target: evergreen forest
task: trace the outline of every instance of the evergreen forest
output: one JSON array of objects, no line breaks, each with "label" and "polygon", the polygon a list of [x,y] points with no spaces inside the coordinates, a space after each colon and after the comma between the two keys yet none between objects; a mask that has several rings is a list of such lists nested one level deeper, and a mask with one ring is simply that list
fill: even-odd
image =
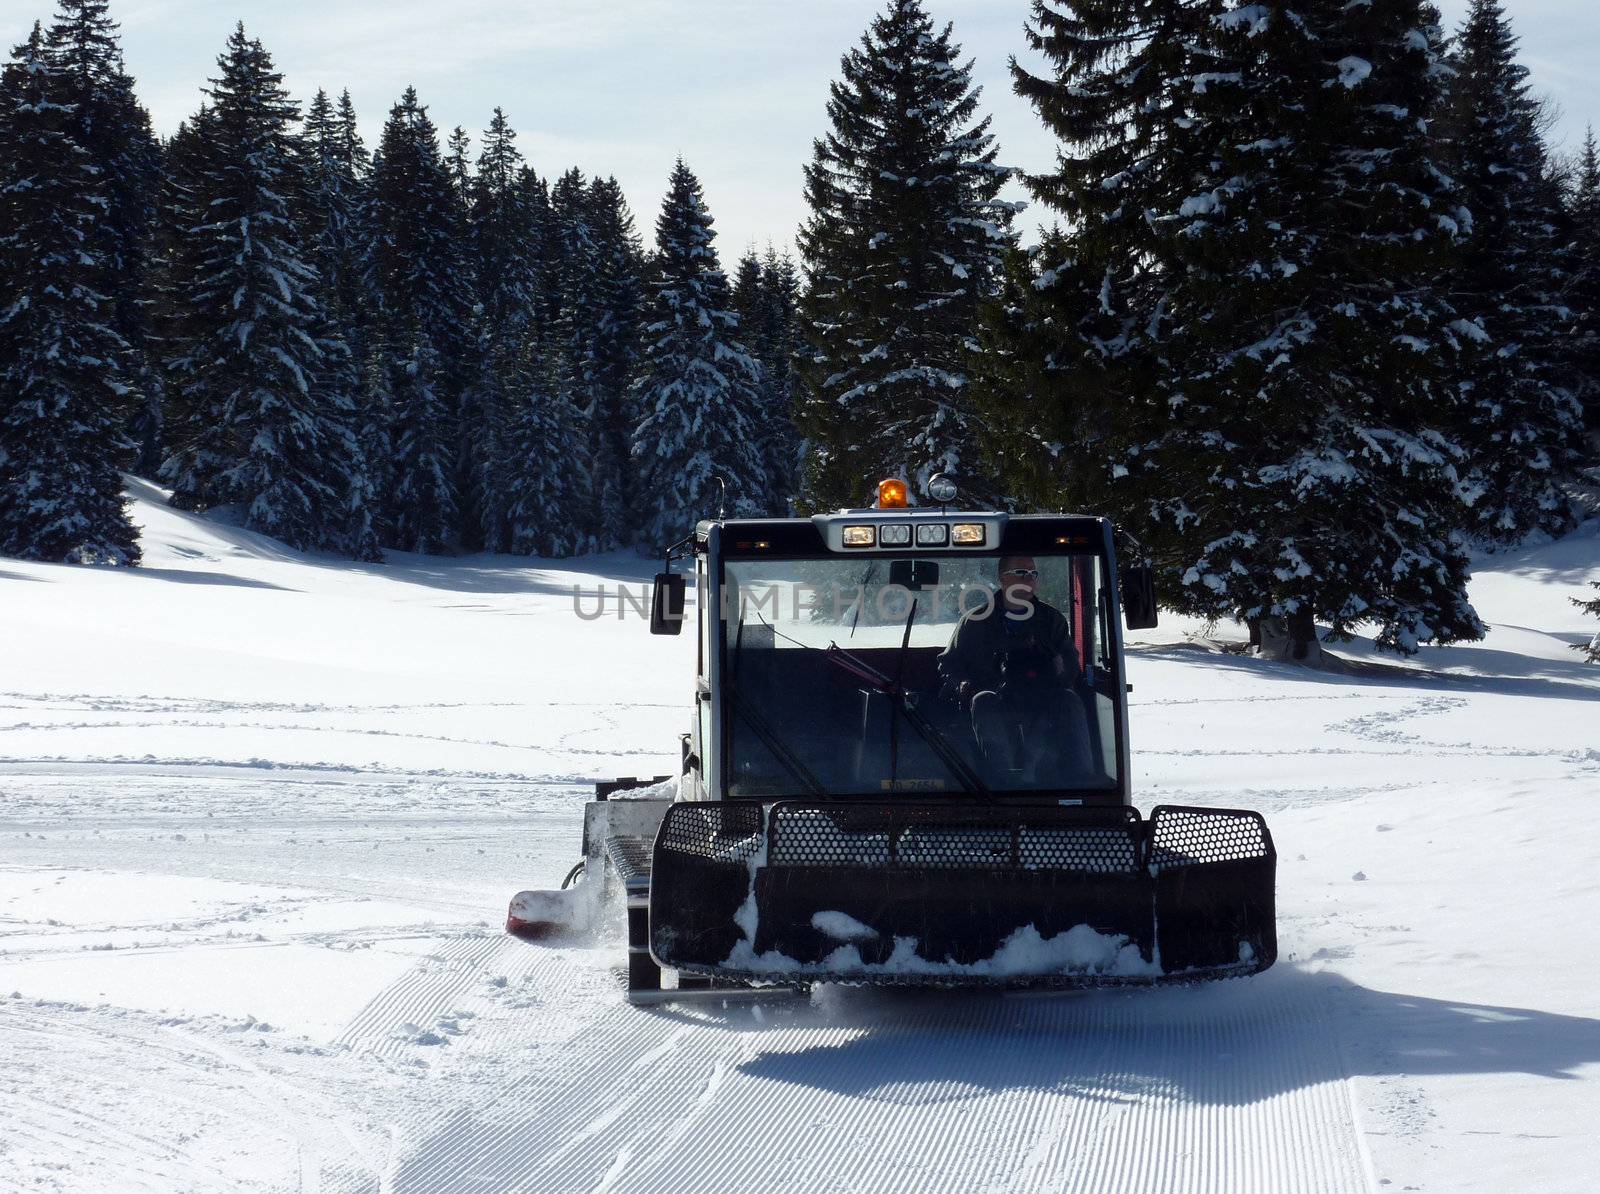
[{"label": "evergreen forest", "polygon": [[298,549],[376,562],[388,551],[565,557],[625,547],[660,552],[707,516],[784,516],[866,503],[878,477],[955,475],[970,498],[1015,511],[1072,509],[1112,517],[1156,566],[1164,605],[1209,619],[1236,618],[1296,659],[1361,626],[1397,653],[1484,634],[1466,594],[1470,555],[1572,530],[1600,485],[1600,157],[1593,133],[1575,153],[1559,153],[1503,0],[1477,0],[1452,30],[1426,0],[1018,0],[1011,83],[1054,142],[1053,161],[1009,167],[956,32],[929,0],[883,0],[822,96],[811,161],[794,163],[808,216],[724,267],[709,200],[689,161],[675,162],[662,209],[642,229],[614,176],[526,159],[507,110],[489,112],[482,130],[439,129],[414,88],[395,98],[374,144],[364,143],[349,91],[290,96],[270,51],[241,24],[225,42],[187,120],[160,137],[127,70],[110,0],[57,0],[0,73],[0,555],[82,564],[137,565],[140,547],[123,492],[127,473],[159,482],[175,507],[222,517]]}]

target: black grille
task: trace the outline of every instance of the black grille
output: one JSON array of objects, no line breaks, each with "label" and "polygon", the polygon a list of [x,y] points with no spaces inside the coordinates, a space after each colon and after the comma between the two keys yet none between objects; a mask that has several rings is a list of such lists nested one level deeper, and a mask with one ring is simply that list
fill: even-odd
[{"label": "black grille", "polygon": [[768,862],[774,866],[809,867],[855,866],[879,868],[947,869],[996,868],[1050,869],[1096,873],[1126,873],[1137,868],[1140,857],[1140,827],[1137,811],[1121,808],[956,808],[934,805],[840,804],[778,804],[772,811]]},{"label": "black grille", "polygon": [[1263,817],[1248,811],[1161,807],[1152,812],[1150,826],[1151,840],[1150,867],[1157,873],[1205,864],[1242,861],[1276,857]]},{"label": "black grille", "polygon": [[762,810],[761,805],[735,802],[683,802],[670,805],[658,835],[657,847],[670,852],[726,862],[742,864],[757,854],[761,844]]},{"label": "black grille", "polygon": [[1135,869],[1139,862],[1138,842],[1132,829],[1127,827],[1067,827],[1030,825],[1021,829],[1019,865],[1031,869],[1063,869],[1097,873],[1120,873]]}]

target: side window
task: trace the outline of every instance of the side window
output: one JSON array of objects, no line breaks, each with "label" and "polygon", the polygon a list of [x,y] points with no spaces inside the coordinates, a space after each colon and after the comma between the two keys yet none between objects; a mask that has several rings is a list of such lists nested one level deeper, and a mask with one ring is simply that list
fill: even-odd
[{"label": "side window", "polygon": [[707,602],[706,596],[707,584],[703,563],[698,563],[696,573],[696,591],[698,650],[696,679],[706,679],[708,672],[707,653],[708,649]]},{"label": "side window", "polygon": [[1113,628],[1110,623],[1111,615],[1110,588],[1106,581],[1103,560],[1096,556],[1093,567],[1096,595],[1097,614],[1095,665],[1104,672],[1109,672],[1112,666],[1111,645],[1113,638]]}]

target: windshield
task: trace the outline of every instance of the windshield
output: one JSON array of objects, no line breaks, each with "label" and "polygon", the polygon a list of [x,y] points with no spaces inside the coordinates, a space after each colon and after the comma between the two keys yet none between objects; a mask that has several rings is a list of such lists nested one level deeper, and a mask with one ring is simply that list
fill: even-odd
[{"label": "windshield", "polygon": [[1076,554],[921,558],[880,556],[797,561],[729,560],[723,574],[725,776],[729,798],[905,793],[1100,791],[1118,787],[1118,730],[1105,569],[1098,554]]}]

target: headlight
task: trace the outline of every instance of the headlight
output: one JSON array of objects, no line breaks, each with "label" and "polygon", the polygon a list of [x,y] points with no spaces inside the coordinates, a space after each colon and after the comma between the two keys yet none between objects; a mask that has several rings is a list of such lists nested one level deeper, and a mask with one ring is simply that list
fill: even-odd
[{"label": "headlight", "polygon": [[885,524],[878,527],[878,542],[884,546],[903,546],[911,543],[912,527],[908,524]]},{"label": "headlight", "polygon": [[843,527],[843,546],[847,548],[869,548],[875,546],[876,542],[875,529],[871,526],[852,525]]},{"label": "headlight", "polygon": [[952,527],[952,539],[955,545],[962,546],[984,546],[986,537],[984,524],[957,524]]},{"label": "headlight", "polygon": [[949,527],[944,524],[923,524],[916,527],[916,541],[919,546],[942,546],[949,543]]}]

